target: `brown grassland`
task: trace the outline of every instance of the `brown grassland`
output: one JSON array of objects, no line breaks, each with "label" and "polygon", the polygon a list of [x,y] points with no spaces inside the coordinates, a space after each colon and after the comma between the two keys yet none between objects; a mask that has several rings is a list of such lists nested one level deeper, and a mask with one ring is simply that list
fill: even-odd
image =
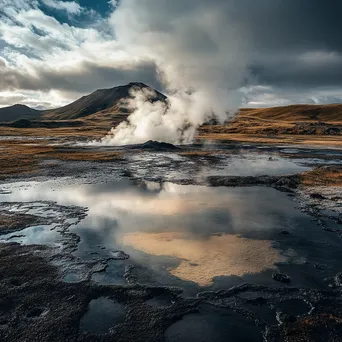
[{"label": "brown grassland", "polygon": [[306,186],[342,186],[342,166],[330,166],[326,167],[322,166],[324,167],[319,167],[312,170],[301,173],[300,177],[301,183]]},{"label": "brown grassland", "polygon": [[2,141],[0,145],[1,146],[0,161],[0,178],[22,174],[32,174],[39,170],[39,163],[44,160],[51,160],[55,159],[73,161],[112,161],[122,158],[122,153],[118,152],[105,151],[103,152],[95,152],[83,150],[75,150],[74,148],[53,146],[49,145],[45,142],[37,144],[35,140],[22,142],[19,143],[15,140],[10,140],[6,141]]},{"label": "brown grassland", "polygon": [[[324,105],[320,106],[302,105],[284,107],[249,109],[242,109],[236,117],[225,125],[204,125],[200,127],[197,138],[223,141],[275,144],[286,144],[311,145],[337,147],[342,147],[342,105]],[[11,175],[34,173],[39,167],[39,162],[45,159],[52,159],[82,161],[111,161],[122,157],[122,153],[106,151],[97,152],[81,149],[50,145],[53,141],[66,142],[76,139],[84,141],[94,139],[98,139],[106,135],[110,128],[117,125],[126,118],[127,114],[100,113],[102,115],[91,115],[82,119],[82,125],[78,127],[40,128],[17,128],[5,126],[0,126],[0,135],[7,138],[0,141],[0,179]],[[332,183],[340,183],[341,174],[337,172],[329,172],[321,170],[312,173],[308,173],[303,180],[306,184],[322,182],[330,177]],[[193,150],[181,152],[183,156],[193,157],[208,156],[214,152]],[[16,140],[17,136],[26,138],[26,140]],[[44,138],[39,141],[35,138]],[[325,175],[322,179],[321,174]]]}]

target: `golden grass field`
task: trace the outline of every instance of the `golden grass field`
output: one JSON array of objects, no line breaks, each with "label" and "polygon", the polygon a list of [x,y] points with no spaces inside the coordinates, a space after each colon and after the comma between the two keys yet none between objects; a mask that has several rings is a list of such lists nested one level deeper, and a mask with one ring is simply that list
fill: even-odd
[{"label": "golden grass field", "polygon": [[301,173],[301,184],[308,186],[342,186],[342,166],[329,166],[327,167],[322,167],[314,168],[313,170]]},{"label": "golden grass field", "polygon": [[[342,147],[342,105],[324,105],[320,106],[302,105],[294,105],[295,106],[251,109],[242,109],[236,117],[225,125],[204,125],[199,128],[198,139],[270,144],[281,144],[312,145],[328,147]],[[35,172],[40,162],[45,159],[52,159],[86,161],[108,161],[122,158],[122,154],[115,152],[94,152],[51,145],[49,140],[38,140],[34,138],[52,138],[61,142],[76,139],[85,141],[104,137],[112,127],[117,125],[126,118],[128,114],[102,113],[91,115],[81,120],[82,125],[78,127],[48,128],[17,128],[5,126],[0,126],[0,135],[8,138],[0,141],[0,177],[11,175]],[[303,132],[297,129],[300,122],[306,125],[318,125],[318,129],[314,128],[314,134],[298,134]],[[322,127],[341,127],[341,134],[319,134]],[[185,156],[194,157],[212,154],[212,152],[191,150],[180,153]],[[305,182],[317,182],[320,178],[312,174]],[[337,176],[333,172],[329,176],[333,181]],[[23,141],[14,139],[19,136],[27,138]],[[287,130],[292,134],[283,134]]]},{"label": "golden grass field", "polygon": [[51,160],[55,159],[69,161],[112,161],[122,158],[122,153],[118,152],[105,151],[103,152],[95,152],[83,150],[76,150],[73,148],[54,146],[49,145],[46,141],[37,143],[37,140],[29,140],[21,143],[16,140],[9,140],[0,142],[1,151],[0,158],[0,179],[7,177],[10,175],[27,174],[31,174],[39,170],[39,162],[46,160]]}]

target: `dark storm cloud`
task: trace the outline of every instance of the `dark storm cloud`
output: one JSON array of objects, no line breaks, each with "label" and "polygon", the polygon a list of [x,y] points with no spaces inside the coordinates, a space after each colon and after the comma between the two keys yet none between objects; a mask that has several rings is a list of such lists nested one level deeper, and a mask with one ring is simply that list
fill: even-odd
[{"label": "dark storm cloud", "polygon": [[[270,97],[283,93],[287,101],[325,101],[322,93],[316,94],[317,89],[329,89],[326,99],[339,99],[337,90],[342,87],[342,22],[339,17],[342,12],[342,2],[338,0],[210,0],[122,0],[110,21],[114,28],[113,37],[107,36],[109,24],[105,15],[101,20],[98,13],[93,28],[98,32],[101,49],[105,48],[103,40],[118,40],[120,47],[109,50],[109,55],[123,49],[140,60],[132,65],[132,59],[126,67],[123,63],[107,63],[106,57],[101,56],[101,64],[94,58],[88,58],[89,49],[85,51],[83,45],[94,32],[87,33],[66,25],[59,25],[38,11],[43,7],[35,1],[15,0],[0,0],[0,4],[4,5],[6,20],[1,33],[6,42],[6,54],[1,54],[11,62],[14,57],[10,53],[21,48],[23,54],[31,58],[35,57],[43,61],[27,68],[18,68],[15,63],[0,64],[0,91],[18,89],[47,91],[53,89],[68,92],[86,93],[98,88],[110,87],[132,81],[142,81],[160,89],[155,63],[145,61],[145,48],[157,59],[162,54],[163,61],[176,62],[178,67],[183,61],[187,71],[196,70],[188,79],[182,79],[180,83],[195,80],[195,85],[201,82],[224,84],[227,80],[227,87],[232,88],[247,84],[268,86],[264,102]],[[49,55],[58,54],[62,51],[74,51],[78,43],[81,48],[79,54],[87,56],[84,60],[76,58],[77,67],[67,67],[55,70],[49,66]],[[16,15],[22,10],[30,12],[30,16]],[[55,7],[65,6],[62,2],[53,0]],[[108,8],[108,0],[103,0],[103,6]],[[246,96],[253,100],[254,92]],[[62,39],[56,39],[58,30]],[[66,54],[61,54],[61,59],[66,58]],[[81,0],[80,5],[89,4]],[[263,93],[257,92],[258,99]],[[89,13],[81,8],[82,13]],[[49,31],[44,31],[45,24]],[[41,31],[46,35],[41,38]]]},{"label": "dark storm cloud", "polygon": [[253,71],[253,77],[258,82],[279,86],[284,85],[289,86],[293,85],[307,87],[312,87],[326,85],[339,85],[342,81],[342,40],[340,36],[342,29],[342,22],[339,17],[342,12],[342,2],[337,0],[322,1],[318,0],[261,0],[257,1],[251,0],[190,0],[186,1],[180,0],[171,1],[161,0],[142,0],[138,1],[124,0],[122,6],[134,5],[134,10],[141,29],[146,32],[168,33],[174,31],[177,24],[182,25],[182,18],[193,18],[202,16],[216,8],[217,14],[212,25],[217,25],[216,31],[222,31],[220,35],[221,41],[213,42],[210,36],[201,30],[201,25],[194,25],[189,29],[182,31],[181,48],[192,53],[210,53],[218,49],[225,44],[225,30],[234,30],[237,40],[242,40],[248,45],[245,52],[249,54],[248,65]]},{"label": "dark storm cloud", "polygon": [[77,70],[73,71],[68,70],[64,71],[38,70],[37,74],[33,75],[28,74],[15,70],[4,67],[4,63],[0,60],[0,91],[18,89],[48,91],[53,89],[83,93],[91,92],[99,88],[112,87],[139,80],[156,88],[161,90],[161,86],[157,78],[155,66],[153,63],[142,63],[135,67],[128,68],[111,67],[99,66],[94,63],[82,63]]}]

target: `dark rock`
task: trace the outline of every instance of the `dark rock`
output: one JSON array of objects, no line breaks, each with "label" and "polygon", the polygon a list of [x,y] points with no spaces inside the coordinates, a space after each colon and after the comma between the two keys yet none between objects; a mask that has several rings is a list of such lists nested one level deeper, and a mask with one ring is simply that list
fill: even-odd
[{"label": "dark rock", "polygon": [[[52,257],[54,250],[45,246],[24,246],[14,243],[0,244],[0,321],[1,341],[43,341],[58,342],[62,341],[95,342],[116,341],[120,342],[137,341],[164,342],[165,331],[170,325],[184,316],[197,310],[199,299],[184,299],[179,296],[182,290],[161,286],[146,286],[130,282],[129,285],[100,285],[89,280],[72,283],[63,281],[61,272],[57,267],[52,265]],[[88,311],[90,302],[104,296],[121,306],[129,307],[130,314],[125,317],[125,322],[111,328],[109,332],[101,336],[85,333],[79,329],[81,317]],[[170,298],[174,298],[173,305],[155,308],[145,304],[147,300],[163,294]],[[63,256],[78,262],[73,256],[67,254]]]},{"label": "dark rock", "polygon": [[291,278],[288,275],[284,274],[276,273],[272,275],[272,278],[277,281],[280,282],[285,283],[289,283],[291,282]]},{"label": "dark rock", "polygon": [[152,150],[163,151],[168,151],[179,150],[181,149],[172,144],[163,142],[159,142],[151,140],[148,141],[144,143],[139,146],[138,147],[142,149]]},{"label": "dark rock", "polygon": [[342,200],[342,197],[338,196],[335,196],[330,199],[333,201],[338,201]]},{"label": "dark rock", "polygon": [[310,197],[314,199],[318,199],[322,200],[327,198],[326,197],[318,193],[312,193],[311,192]]},{"label": "dark rock", "polygon": [[335,277],[334,276],[335,285],[341,287],[342,287],[342,272],[338,272],[340,273],[337,273]]},{"label": "dark rock", "polygon": [[323,230],[328,231],[326,232],[336,233],[340,231],[337,229],[331,228],[324,226],[323,225]]},{"label": "dark rock", "polygon": [[112,259],[117,260],[127,260],[130,256],[122,251],[111,251],[112,257]]},{"label": "dark rock", "polygon": [[124,278],[128,284],[135,284],[137,282],[137,278],[133,273],[135,266],[130,264],[128,265],[126,265],[125,269]]},{"label": "dark rock", "polygon": [[292,189],[297,188],[298,184],[298,180],[293,177],[289,177],[283,176],[285,177],[280,177],[275,184],[279,187],[284,187]]},{"label": "dark rock", "polygon": [[281,229],[280,234],[285,235],[289,235],[290,233],[290,232],[286,230],[282,230]]}]

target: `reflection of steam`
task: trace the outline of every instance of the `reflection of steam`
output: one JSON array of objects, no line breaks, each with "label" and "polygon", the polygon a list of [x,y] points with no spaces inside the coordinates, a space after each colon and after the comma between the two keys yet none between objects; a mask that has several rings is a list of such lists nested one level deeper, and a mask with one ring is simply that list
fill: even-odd
[{"label": "reflection of steam", "polygon": [[169,270],[173,275],[181,279],[195,282],[202,286],[206,286],[211,284],[214,277],[221,276],[230,276],[232,275],[241,276],[252,273],[257,273],[267,269],[273,269],[275,262],[286,261],[271,245],[271,241],[246,239],[233,235],[212,236],[207,239],[198,239],[194,236],[177,233],[160,233],[156,234],[146,233],[131,233],[123,235],[123,243],[146,253],[159,256],[168,256],[175,257],[181,260],[179,265]]}]

